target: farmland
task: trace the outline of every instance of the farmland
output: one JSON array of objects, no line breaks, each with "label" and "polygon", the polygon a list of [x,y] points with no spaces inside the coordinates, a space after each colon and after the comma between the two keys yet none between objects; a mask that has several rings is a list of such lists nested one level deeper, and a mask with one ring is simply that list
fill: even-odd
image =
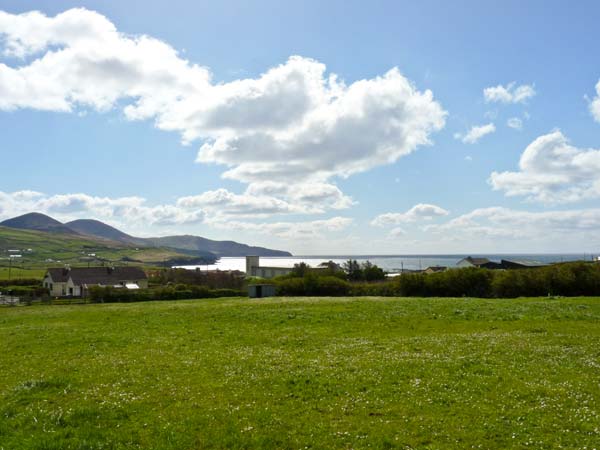
[{"label": "farmland", "polygon": [[553,448],[594,448],[600,441],[600,298],[455,299],[371,298],[277,298],[266,300],[226,299],[98,305],[3,307],[0,311],[0,449],[131,448],[172,449],[221,448]]},{"label": "farmland", "polygon": [[[12,275],[16,278],[41,278],[46,267],[68,264],[75,265],[99,264],[105,262],[114,262],[118,263],[129,262],[146,265],[158,265],[173,259],[187,259],[189,255],[175,250],[161,247],[137,247],[127,244],[85,236],[14,229],[0,226],[0,279],[8,278],[8,266],[12,265]],[[9,249],[18,249],[21,257],[9,262]]]}]

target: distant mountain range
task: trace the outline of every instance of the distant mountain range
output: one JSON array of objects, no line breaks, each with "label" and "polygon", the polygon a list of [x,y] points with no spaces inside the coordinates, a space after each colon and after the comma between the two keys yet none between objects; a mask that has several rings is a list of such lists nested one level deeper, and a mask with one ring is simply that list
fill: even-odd
[{"label": "distant mountain range", "polygon": [[249,255],[268,256],[292,256],[289,252],[248,245],[232,241],[217,241],[197,236],[187,235],[147,238],[134,237],[100,221],[88,219],[76,220],[64,224],[46,215],[39,213],[30,213],[0,222],[0,226],[23,230],[31,230],[50,233],[55,233],[85,237],[92,237],[106,241],[142,247],[155,247],[170,248],[189,255],[216,258],[224,256],[245,256]]}]

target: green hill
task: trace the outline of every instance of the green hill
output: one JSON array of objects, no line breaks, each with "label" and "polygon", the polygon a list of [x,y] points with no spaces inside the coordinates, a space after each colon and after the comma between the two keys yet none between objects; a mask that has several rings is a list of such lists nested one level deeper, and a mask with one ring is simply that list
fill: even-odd
[{"label": "green hill", "polygon": [[[10,263],[15,267],[23,267],[35,269],[65,264],[78,265],[109,263],[123,264],[127,263],[147,265],[170,265],[201,262],[199,257],[163,247],[137,247],[131,244],[123,243],[74,234],[68,234],[17,229],[0,226],[0,267],[6,267]],[[205,257],[202,262],[206,261]]]}]

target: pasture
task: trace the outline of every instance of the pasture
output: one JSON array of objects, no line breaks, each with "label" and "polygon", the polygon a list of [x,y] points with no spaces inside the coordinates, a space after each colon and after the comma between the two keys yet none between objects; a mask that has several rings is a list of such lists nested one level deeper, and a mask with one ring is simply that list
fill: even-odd
[{"label": "pasture", "polygon": [[145,449],[354,448],[415,449],[600,448],[600,298],[459,299],[371,298],[327,298],[221,299],[123,304],[14,307],[0,307],[0,449]]}]

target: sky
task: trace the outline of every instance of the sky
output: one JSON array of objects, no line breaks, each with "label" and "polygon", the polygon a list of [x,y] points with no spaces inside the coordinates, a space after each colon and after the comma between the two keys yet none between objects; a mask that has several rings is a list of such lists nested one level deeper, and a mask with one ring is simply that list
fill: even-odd
[{"label": "sky", "polygon": [[80,218],[96,218],[137,236],[191,234],[287,250],[295,254],[589,253],[600,252],[600,82],[598,2],[518,1],[325,2],[233,1],[53,1],[0,0],[0,220],[35,210],[64,221]]}]

